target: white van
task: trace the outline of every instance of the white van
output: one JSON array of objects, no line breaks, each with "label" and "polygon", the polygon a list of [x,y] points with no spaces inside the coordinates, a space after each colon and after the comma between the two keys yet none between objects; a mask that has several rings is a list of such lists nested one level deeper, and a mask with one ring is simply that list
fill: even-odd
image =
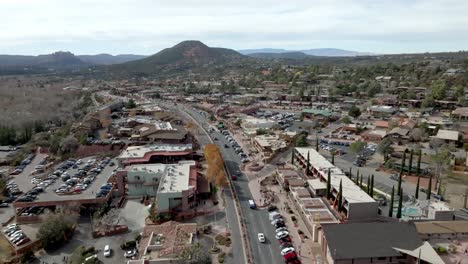
[{"label": "white van", "polygon": [[249,206],[251,209],[255,209],[256,208],[256,204],[255,204],[254,200],[248,200],[249,204]]}]

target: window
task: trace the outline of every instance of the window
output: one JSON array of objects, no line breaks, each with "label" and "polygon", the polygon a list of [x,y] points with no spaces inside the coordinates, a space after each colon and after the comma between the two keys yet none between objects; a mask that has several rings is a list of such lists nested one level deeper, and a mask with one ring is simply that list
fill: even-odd
[{"label": "window", "polygon": [[137,189],[141,189],[142,188],[142,184],[135,184],[135,188]]},{"label": "window", "polygon": [[137,181],[141,179],[140,176],[134,176],[135,180],[137,180]]},{"label": "window", "polygon": [[387,258],[385,257],[378,257],[377,260],[385,260]]},{"label": "window", "polygon": [[158,182],[158,178],[154,177],[153,180],[153,182]]}]

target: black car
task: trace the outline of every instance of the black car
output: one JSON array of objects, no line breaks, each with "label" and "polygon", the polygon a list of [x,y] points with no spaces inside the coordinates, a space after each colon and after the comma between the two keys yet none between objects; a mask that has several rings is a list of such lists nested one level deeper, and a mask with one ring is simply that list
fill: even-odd
[{"label": "black car", "polygon": [[275,228],[285,227],[285,223],[281,221],[279,221],[275,224]]},{"label": "black car", "polygon": [[225,149],[226,148],[228,148],[230,147],[226,144],[224,144]]},{"label": "black car", "polygon": [[273,205],[272,205],[268,207],[267,210],[269,212],[277,211],[277,207]]}]

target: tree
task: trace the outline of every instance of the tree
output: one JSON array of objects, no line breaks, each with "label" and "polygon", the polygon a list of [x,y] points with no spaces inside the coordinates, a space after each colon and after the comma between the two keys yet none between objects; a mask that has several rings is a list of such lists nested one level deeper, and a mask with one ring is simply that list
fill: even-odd
[{"label": "tree", "polygon": [[362,141],[356,141],[351,144],[350,143],[349,149],[352,153],[357,154],[361,152],[365,147],[368,144]]},{"label": "tree", "polygon": [[417,175],[420,175],[421,171],[421,161],[422,155],[422,151],[420,148],[418,155],[417,167],[416,171]]},{"label": "tree", "polygon": [[292,148],[291,160],[291,164],[295,165],[294,164],[294,160],[295,152],[295,148]]},{"label": "tree", "polygon": [[269,134],[268,130],[267,130],[264,128],[258,128],[256,131],[256,135],[264,135]]},{"label": "tree", "polygon": [[428,186],[426,194],[426,199],[429,200],[430,200],[431,196],[432,188],[432,174],[429,179]]},{"label": "tree", "polygon": [[446,96],[446,86],[444,81],[440,80],[438,80],[431,85],[431,96],[436,100],[444,100]]},{"label": "tree", "polygon": [[296,139],[295,145],[298,147],[306,147],[310,144],[307,143],[307,135],[303,133],[301,133]]},{"label": "tree", "polygon": [[309,175],[310,167],[310,153],[308,150],[307,154],[306,167],[306,175]]},{"label": "tree", "polygon": [[335,158],[336,152],[337,151],[333,150],[331,152],[331,162],[334,166],[335,164]]},{"label": "tree", "polygon": [[380,143],[377,148],[378,152],[382,154],[384,157],[386,163],[389,157],[393,152],[392,142],[390,138],[384,138]]},{"label": "tree", "polygon": [[351,118],[350,120],[349,116],[346,116],[342,118],[341,121],[342,122],[345,124],[349,124],[352,123]]},{"label": "tree", "polygon": [[359,169],[357,169],[357,173],[356,184],[359,184],[359,179],[360,173]]},{"label": "tree", "polygon": [[420,180],[420,176],[418,176],[416,188],[415,193],[415,198],[417,199],[419,198],[419,194]]},{"label": "tree", "polygon": [[208,181],[218,187],[223,187],[227,185],[227,179],[224,168],[224,161],[218,148],[215,144],[209,144],[205,146],[204,153],[205,158],[207,162],[207,170],[205,175]]},{"label": "tree", "polygon": [[316,144],[315,148],[316,146],[316,151],[319,152],[319,139],[317,135],[316,137]]},{"label": "tree", "polygon": [[405,152],[404,151],[403,156],[400,170],[400,174],[402,174],[404,171],[406,156],[406,149]]},{"label": "tree", "polygon": [[431,160],[431,166],[434,170],[434,174],[436,181],[436,185],[437,187],[442,176],[443,175],[448,171],[450,164],[451,159],[451,155],[450,150],[448,146],[444,144],[441,144],[443,145],[433,147],[435,153],[434,154],[430,156]]},{"label": "tree", "polygon": [[331,195],[331,169],[328,169],[327,183],[326,186],[326,195],[327,199],[330,199]]},{"label": "tree", "polygon": [[63,215],[52,215],[47,218],[41,225],[38,231],[37,236],[42,242],[42,246],[46,249],[54,249],[68,241],[73,235],[73,228],[74,224]]},{"label": "tree", "polygon": [[397,192],[398,194],[401,190],[402,180],[402,173],[401,174],[400,172],[398,181],[398,185],[397,188],[398,186]]},{"label": "tree", "polygon": [[393,212],[394,198],[394,186],[392,186],[391,199],[390,199],[389,214],[388,212],[389,217],[392,217],[393,216]]},{"label": "tree", "polygon": [[341,211],[342,209],[342,190],[343,192],[342,187],[342,180],[340,179],[339,191],[338,196],[338,211]]},{"label": "tree", "polygon": [[66,137],[60,142],[60,149],[62,154],[72,153],[77,150],[79,146],[79,142],[78,141],[73,135],[70,135]]},{"label": "tree", "polygon": [[185,247],[177,257],[176,263],[179,264],[211,264],[212,262],[210,254],[206,251],[200,243],[196,243]]},{"label": "tree", "polygon": [[350,167],[349,170],[349,178],[352,179],[352,167]]},{"label": "tree", "polygon": [[366,190],[369,195],[370,193],[370,188],[371,182],[371,178],[369,175],[367,178],[367,183]]},{"label": "tree", "polygon": [[401,218],[402,214],[402,206],[403,194],[402,190],[400,190],[399,195],[398,207],[397,212],[397,216],[395,216],[399,219]]},{"label": "tree", "polygon": [[129,99],[129,100],[126,105],[127,110],[128,109],[131,109],[136,108],[137,105],[136,104],[134,100],[133,99]]},{"label": "tree", "polygon": [[413,161],[414,150],[412,149],[411,148],[409,161],[408,168],[408,173],[411,174]]},{"label": "tree", "polygon": [[361,112],[359,108],[354,105],[353,105],[348,112],[348,115],[355,118],[359,117],[361,114]]},{"label": "tree", "polygon": [[362,190],[363,186],[363,174],[360,179],[360,181],[359,185]]},{"label": "tree", "polygon": [[374,196],[374,175],[371,176],[370,191],[369,195],[372,197]]}]

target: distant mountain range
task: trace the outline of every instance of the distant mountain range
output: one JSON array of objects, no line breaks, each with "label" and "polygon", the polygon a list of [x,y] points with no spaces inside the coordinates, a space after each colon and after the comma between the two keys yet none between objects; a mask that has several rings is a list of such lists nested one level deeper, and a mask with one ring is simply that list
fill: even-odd
[{"label": "distant mountain range", "polygon": [[67,69],[76,68],[93,65],[105,65],[122,63],[134,60],[145,58],[147,56],[135,55],[117,55],[115,56],[107,54],[89,55],[75,55],[70,52],[64,52],[60,51],[51,54],[34,56],[12,55],[0,55],[0,67],[38,67],[62,69]]},{"label": "distant mountain range", "polygon": [[192,40],[184,41],[170,48],[167,48],[153,55],[143,59],[109,66],[110,72],[150,74],[159,74],[164,75],[181,72],[187,72],[191,71],[196,72],[207,71],[211,70],[222,71],[228,69],[232,66],[237,66],[243,61],[252,59],[233,50],[224,48],[209,47],[200,41]]},{"label": "distant mountain range", "polygon": [[238,50],[242,54],[252,56],[253,53],[255,57],[260,55],[257,54],[286,54],[286,56],[282,55],[278,55],[277,58],[287,58],[291,53],[300,52],[306,55],[314,56],[331,57],[346,57],[359,56],[376,55],[368,52],[361,52],[345,50],[341,49],[329,48],[324,48],[301,50],[295,50],[277,49],[265,48],[263,49],[254,49]]}]

